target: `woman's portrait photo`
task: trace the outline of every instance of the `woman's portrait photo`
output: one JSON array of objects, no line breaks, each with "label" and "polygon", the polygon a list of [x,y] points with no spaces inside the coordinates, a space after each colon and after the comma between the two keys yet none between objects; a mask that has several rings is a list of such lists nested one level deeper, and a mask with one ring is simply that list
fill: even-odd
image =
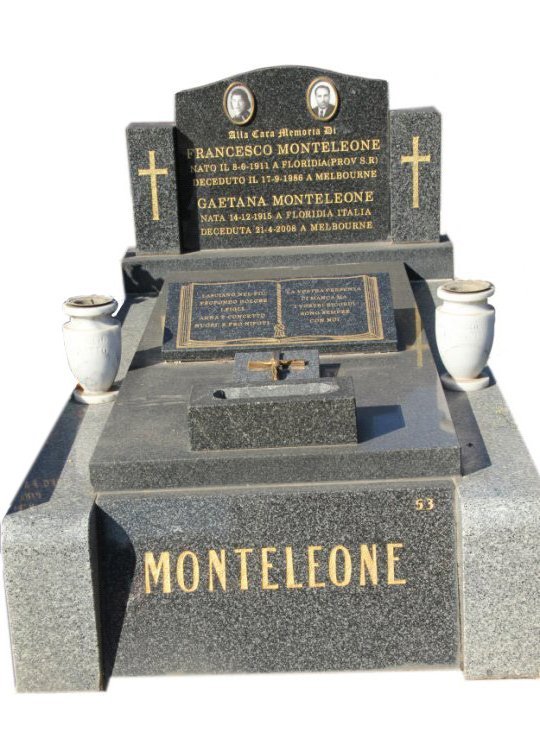
[{"label": "woman's portrait photo", "polygon": [[252,92],[245,84],[234,82],[228,86],[225,92],[223,102],[225,113],[231,122],[238,125],[245,125],[252,119],[255,107],[255,101]]},{"label": "woman's portrait photo", "polygon": [[337,111],[339,103],[339,96],[334,83],[328,78],[324,77],[320,77],[313,80],[310,84],[306,92],[307,106],[312,116],[316,119],[322,121],[329,121],[334,117]]}]

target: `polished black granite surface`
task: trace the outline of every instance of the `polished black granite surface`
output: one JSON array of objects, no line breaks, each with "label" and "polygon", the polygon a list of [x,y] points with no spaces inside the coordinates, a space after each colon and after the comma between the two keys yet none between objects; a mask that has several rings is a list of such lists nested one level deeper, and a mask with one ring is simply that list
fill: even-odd
[{"label": "polished black granite surface", "polygon": [[[390,232],[390,198],[388,124],[388,85],[386,81],[369,79],[304,66],[284,66],[244,72],[237,76],[204,86],[180,92],[176,95],[176,124],[178,132],[179,201],[183,251],[213,248],[261,247],[386,239]],[[322,120],[313,107],[316,95],[313,87],[320,84],[329,88],[331,108]],[[236,94],[252,98],[244,117],[231,118],[231,99]]]}]

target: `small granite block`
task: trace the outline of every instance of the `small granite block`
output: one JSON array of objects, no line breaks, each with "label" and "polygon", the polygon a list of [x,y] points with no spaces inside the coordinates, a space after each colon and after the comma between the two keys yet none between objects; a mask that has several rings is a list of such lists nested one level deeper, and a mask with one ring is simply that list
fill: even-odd
[{"label": "small granite block", "polygon": [[[246,383],[271,383],[273,379],[271,363],[272,358],[278,362],[285,360],[291,360],[299,362],[303,362],[303,366],[284,367],[279,370],[279,381],[312,381],[320,378],[319,351],[314,349],[295,349],[284,352],[279,350],[272,352],[242,352],[235,354],[233,378],[235,382]],[[250,363],[269,363],[264,369],[250,369]]]},{"label": "small granite block", "polygon": [[394,110],[390,112],[391,154],[391,235],[395,242],[425,242],[438,240],[440,228],[441,138],[441,117],[439,112],[433,108]]},{"label": "small granite block", "polygon": [[178,211],[175,146],[175,128],[173,123],[133,123],[127,127],[127,137],[137,248],[140,253],[179,254],[181,250]]},{"label": "small granite block", "polygon": [[357,443],[356,408],[352,378],[323,378],[312,382],[277,382],[273,384],[218,387],[194,386],[189,407],[189,423],[192,450],[217,450],[353,443]]}]

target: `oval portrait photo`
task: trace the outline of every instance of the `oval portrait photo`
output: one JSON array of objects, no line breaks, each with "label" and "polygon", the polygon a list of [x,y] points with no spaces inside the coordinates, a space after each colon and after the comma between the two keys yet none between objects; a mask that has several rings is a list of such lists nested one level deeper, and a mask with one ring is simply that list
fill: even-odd
[{"label": "oval portrait photo", "polygon": [[327,121],[332,119],[336,114],[339,104],[339,96],[335,85],[331,79],[324,77],[320,77],[313,80],[310,84],[306,93],[307,105],[311,115],[316,119],[322,121]]},{"label": "oval portrait photo", "polygon": [[255,102],[253,94],[247,86],[238,82],[234,82],[228,86],[225,92],[223,100],[223,104],[226,115],[231,122],[238,125],[245,125],[252,119],[255,107]]}]

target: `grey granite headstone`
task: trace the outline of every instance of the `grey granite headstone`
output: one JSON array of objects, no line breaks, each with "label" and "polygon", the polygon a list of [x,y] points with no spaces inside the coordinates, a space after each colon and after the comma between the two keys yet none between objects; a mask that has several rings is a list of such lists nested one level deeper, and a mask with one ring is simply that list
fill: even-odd
[{"label": "grey granite headstone", "polygon": [[233,377],[235,382],[246,383],[265,383],[272,382],[273,378],[272,368],[268,364],[254,368],[249,363],[269,363],[273,360],[280,361],[292,361],[292,366],[281,367],[278,376],[281,381],[290,381],[317,380],[320,376],[319,353],[317,349],[293,349],[286,352],[281,351],[241,352],[235,354]]},{"label": "grey granite headstone", "polygon": [[[388,91],[386,82],[339,74],[316,68],[289,66],[250,71],[212,84],[176,94],[176,122],[179,133],[179,188],[183,246],[184,250],[324,244],[387,239],[390,228],[388,153]],[[234,116],[234,97],[247,103],[243,115]],[[317,96],[327,96],[329,105],[323,114],[316,105]]]},{"label": "grey granite headstone", "polygon": [[174,123],[133,123],[127,127],[127,137],[137,248],[139,252],[151,254],[178,254],[180,250],[180,234],[178,212]]},{"label": "grey granite headstone", "polygon": [[441,117],[439,112],[433,108],[392,110],[390,116],[391,162],[391,232],[393,240],[397,242],[420,242],[435,241],[439,239],[440,212],[441,153]]},{"label": "grey granite headstone", "polygon": [[287,381],[262,384],[251,384],[220,387],[219,384],[194,386],[189,403],[189,420],[191,447],[193,451],[266,448],[290,446],[333,445],[357,442],[356,406],[352,378],[321,378],[314,381],[301,382]]}]

